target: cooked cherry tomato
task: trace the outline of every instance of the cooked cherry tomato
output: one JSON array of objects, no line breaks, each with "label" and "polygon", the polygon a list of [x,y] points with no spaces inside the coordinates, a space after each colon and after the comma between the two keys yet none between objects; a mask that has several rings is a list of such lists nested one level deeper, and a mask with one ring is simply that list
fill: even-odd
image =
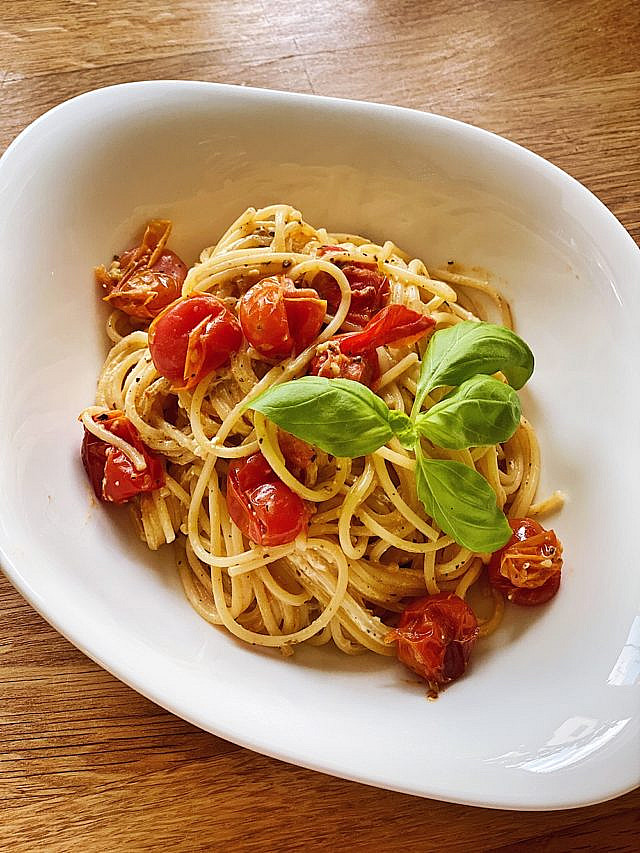
[{"label": "cooked cherry tomato", "polygon": [[293,282],[285,276],[264,278],[248,290],[240,300],[239,317],[245,337],[260,354],[269,358],[283,358],[302,351],[313,342],[321,328],[327,307],[326,301],[320,298],[315,290],[308,288],[296,289]]},{"label": "cooked cherry tomato", "polygon": [[137,430],[121,411],[115,410],[93,416],[93,420],[106,428],[110,433],[125,440],[144,456],[147,468],[138,472],[127,456],[117,448],[103,441],[85,428],[81,451],[82,460],[97,497],[101,500],[118,504],[125,503],[138,494],[150,492],[163,486],[165,481],[164,469],[161,461],[142,441]]},{"label": "cooked cherry tomato", "polygon": [[310,364],[309,373],[326,378],[344,378],[359,382],[369,387],[373,386],[380,376],[380,371],[378,357],[375,349],[370,349],[359,355],[347,355],[342,352],[341,345],[341,338],[337,337],[316,346],[316,352]]},{"label": "cooked cherry tomato", "polygon": [[204,376],[227,362],[231,353],[238,351],[242,343],[242,330],[234,314],[226,308],[220,300],[209,294],[194,294],[175,301],[161,314],[153,320],[149,329],[149,348],[155,366],[159,373],[170,380],[175,391],[194,388]]},{"label": "cooked cherry tomato", "polygon": [[315,461],[317,453],[316,449],[301,439],[279,428],[278,431],[278,442],[282,453],[284,457],[287,468],[296,478],[300,479],[311,464]]},{"label": "cooked cherry tomato", "polygon": [[424,336],[428,330],[435,326],[435,322],[432,318],[397,304],[392,304],[382,309],[370,320],[362,331],[345,334],[319,345],[310,366],[309,373],[330,378],[347,378],[372,387],[380,375],[376,348],[388,344],[399,346],[415,342]]},{"label": "cooked cherry tomato", "polygon": [[562,546],[553,530],[547,531],[535,520],[529,518],[509,519],[509,523],[514,533],[503,548],[493,553],[489,565],[488,575],[490,583],[505,594],[508,599],[517,605],[533,606],[548,602],[558,591],[561,580],[562,556]]},{"label": "cooked cherry tomato", "polygon": [[387,635],[385,642],[397,642],[396,650],[399,660],[427,681],[436,693],[438,688],[458,678],[464,673],[472,650],[478,638],[478,629],[476,617],[464,600],[452,593],[441,593],[414,599],[402,613],[398,626]]},{"label": "cooked cherry tomato", "polygon": [[245,536],[257,544],[265,546],[275,546],[293,541],[308,526],[309,514],[302,499],[277,477],[262,454],[258,452],[246,458],[232,461],[228,470],[226,499],[230,517]]},{"label": "cooked cherry tomato", "polygon": [[172,251],[164,248],[171,229],[171,222],[167,220],[152,220],[148,224],[140,247],[121,253],[118,267],[108,271],[103,265],[95,269],[96,281],[105,292],[104,301],[137,319],[146,320],[152,319],[180,296],[187,269],[182,260]]},{"label": "cooked cherry tomato", "polygon": [[[390,292],[389,280],[379,272],[375,263],[334,260],[334,263],[343,270],[351,289],[351,302],[346,321],[363,327],[387,302]],[[341,301],[341,292],[339,286],[333,277],[324,271],[320,271],[313,278],[312,285],[319,295],[327,301],[330,312],[335,313]],[[340,251],[340,247],[326,246],[317,250],[320,256],[328,251]]]}]

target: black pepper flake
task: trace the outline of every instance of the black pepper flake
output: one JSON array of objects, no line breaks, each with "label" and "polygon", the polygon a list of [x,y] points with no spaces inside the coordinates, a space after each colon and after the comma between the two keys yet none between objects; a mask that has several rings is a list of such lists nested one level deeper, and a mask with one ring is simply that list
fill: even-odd
[{"label": "black pepper flake", "polygon": [[287,268],[291,266],[291,261],[289,260],[285,260],[284,262],[283,260],[282,266],[283,268]]},{"label": "black pepper flake", "polygon": [[99,421],[103,421],[109,418],[107,413],[103,413],[99,415],[98,414],[97,420]]},{"label": "black pepper flake", "polygon": [[454,261],[453,260],[449,260],[447,261],[448,265],[453,265],[454,263]]}]

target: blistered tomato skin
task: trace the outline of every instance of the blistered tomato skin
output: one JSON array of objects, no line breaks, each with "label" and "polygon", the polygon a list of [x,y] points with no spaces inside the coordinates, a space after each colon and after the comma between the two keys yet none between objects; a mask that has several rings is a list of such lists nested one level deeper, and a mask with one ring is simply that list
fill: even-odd
[{"label": "blistered tomato skin", "polygon": [[287,432],[279,428],[278,431],[278,443],[286,464],[287,468],[296,478],[300,480],[304,478],[305,472],[313,463],[317,457],[317,452],[315,448],[306,442]]},{"label": "blistered tomato skin", "polygon": [[376,313],[366,325],[362,331],[346,334],[341,337],[341,350],[348,355],[359,354],[384,345],[402,346],[414,343],[424,337],[428,331],[435,327],[435,320],[431,317],[398,304],[387,306]]},{"label": "blistered tomato skin", "polygon": [[277,477],[262,454],[256,453],[246,458],[231,461],[227,477],[226,501],[231,519],[247,538],[260,546],[276,546],[291,542],[308,527],[309,514],[302,499]]},{"label": "blistered tomato skin", "polygon": [[176,301],[154,320],[149,329],[149,347],[152,359],[158,372],[171,382],[174,390],[188,390],[194,388],[207,374],[228,362],[230,355],[240,349],[243,339],[241,327],[235,315],[217,298],[209,294],[193,294]]},{"label": "blistered tomato skin", "polygon": [[372,388],[380,376],[379,360],[375,349],[370,349],[358,355],[348,355],[342,352],[339,338],[334,338],[316,347],[315,354],[309,366],[309,374],[331,379],[336,378],[348,379],[358,382]]},{"label": "blistered tomato skin", "polygon": [[251,287],[240,300],[238,313],[244,335],[257,352],[265,358],[281,359],[299,353],[312,343],[320,331],[326,313],[327,303],[311,288],[296,288],[293,281],[283,276],[274,276],[263,279]]},{"label": "blistered tomato skin", "polygon": [[114,410],[94,416],[93,420],[100,423],[110,432],[126,441],[142,454],[147,464],[145,469],[138,471],[126,455],[117,448],[103,441],[85,428],[81,451],[82,461],[97,498],[102,501],[118,504],[126,503],[138,494],[149,493],[163,486],[165,482],[164,468],[161,461],[142,441],[137,430],[121,411]]},{"label": "blistered tomato skin", "polygon": [[[351,304],[345,320],[357,326],[364,326],[381,309],[388,303],[390,291],[388,278],[378,271],[376,263],[342,261],[337,257],[333,262],[342,269],[349,283],[351,291]],[[313,277],[312,285],[322,299],[326,299],[330,313],[335,313],[341,301],[341,290],[335,279],[326,272],[320,271]],[[317,251],[320,257],[327,251],[340,251],[339,247],[326,246]]]},{"label": "blistered tomato skin", "polygon": [[493,554],[489,562],[488,575],[491,585],[502,592],[512,603],[523,606],[535,606],[546,603],[554,597],[559,589],[561,581],[562,557],[562,545],[553,530],[546,531],[535,519],[522,518],[508,520],[514,534],[504,547]]},{"label": "blistered tomato skin", "polygon": [[96,279],[104,294],[103,298],[106,302],[137,320],[148,321],[154,318],[181,295],[181,289],[187,273],[187,267],[178,255],[164,246],[171,229],[171,222],[167,220],[152,220],[148,223],[141,245],[120,254],[118,267],[109,271],[103,266],[96,268]]},{"label": "blistered tomato skin", "polygon": [[403,611],[398,626],[387,635],[385,642],[395,642],[397,655],[400,661],[425,680],[434,692],[463,675],[478,637],[478,627],[475,615],[464,600],[452,593],[441,593],[415,599]]},{"label": "blistered tomato skin", "polygon": [[429,316],[421,314],[398,304],[385,307],[376,313],[361,331],[344,334],[318,345],[309,367],[309,373],[327,378],[340,378],[353,380],[373,388],[380,376],[379,362],[376,349],[387,344],[398,346],[414,343],[435,326],[435,321]]}]

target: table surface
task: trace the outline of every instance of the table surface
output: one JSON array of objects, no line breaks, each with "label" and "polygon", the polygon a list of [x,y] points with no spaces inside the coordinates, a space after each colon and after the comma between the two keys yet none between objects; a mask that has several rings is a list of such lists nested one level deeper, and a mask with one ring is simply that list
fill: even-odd
[{"label": "table surface", "polygon": [[[0,5],[0,152],[24,126],[56,103],[90,89],[124,81],[169,78],[198,79],[385,102],[440,113],[490,129],[528,147],[572,174],[600,197],[636,239],[640,238],[640,18],[637,0],[430,0],[317,0],[311,5],[282,0],[125,0],[5,0]],[[324,776],[260,756],[200,731],[149,702],[99,668],[49,627],[0,575],[0,850],[177,850],[406,850],[570,849],[633,850],[640,827],[640,790],[587,809],[544,813],[493,811],[418,799]]]}]

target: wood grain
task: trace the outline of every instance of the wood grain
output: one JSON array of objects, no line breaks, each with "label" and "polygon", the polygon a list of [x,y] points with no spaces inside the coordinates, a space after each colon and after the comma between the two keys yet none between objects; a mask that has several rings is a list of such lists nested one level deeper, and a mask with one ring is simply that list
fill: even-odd
[{"label": "wood grain", "polygon": [[[174,78],[210,80],[388,102],[442,113],[494,130],[538,152],[580,179],[604,201],[636,239],[640,239],[640,17],[636,0],[488,0],[413,2],[406,0],[318,0],[311,5],[282,0],[174,0],[173,4],[146,0],[67,0],[6,0],[0,7],[0,151],[33,119],[60,101],[95,87],[132,80]],[[23,851],[306,850],[637,850],[640,791],[587,809],[544,813],[490,811],[413,798],[331,778],[259,756],[200,731],[153,705],[97,667],[43,622],[2,577],[0,589],[0,850]]]}]

